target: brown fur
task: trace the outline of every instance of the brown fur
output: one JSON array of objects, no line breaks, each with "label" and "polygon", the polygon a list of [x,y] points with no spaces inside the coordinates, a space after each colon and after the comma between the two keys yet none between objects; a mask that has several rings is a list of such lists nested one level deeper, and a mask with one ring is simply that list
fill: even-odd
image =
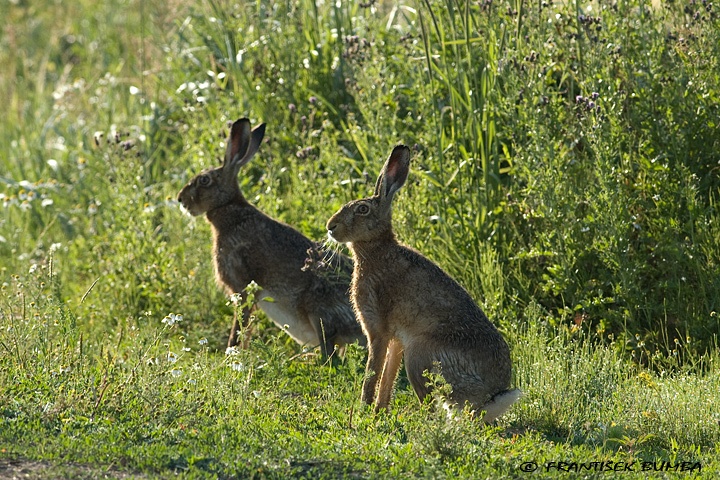
[{"label": "brown fur", "polygon": [[366,376],[362,389],[362,400],[369,404],[375,403],[377,409],[387,409],[404,350],[405,367],[410,382],[421,401],[430,393],[424,371],[440,373],[452,388],[451,401],[462,408],[467,401],[476,410],[486,410],[485,421],[490,421],[503,413],[520,395],[519,390],[508,390],[511,379],[511,360],[507,343],[466,291],[439,267],[415,250],[398,242],[392,229],[391,204],[394,194],[404,183],[408,175],[410,156],[407,147],[397,146],[389,157],[378,180],[374,196],[350,202],[341,208],[326,224],[330,236],[339,242],[346,242],[352,252],[355,264],[351,289],[351,299],[368,341],[369,351]]},{"label": "brown fur", "polygon": [[[240,167],[249,161],[258,149],[264,134],[264,124],[250,131],[250,121],[241,118],[233,124],[228,141],[226,155],[222,166],[205,171],[193,178],[179,193],[178,200],[194,216],[204,214],[211,225],[213,234],[213,256],[218,284],[229,294],[242,293],[252,280],[261,287],[258,305],[281,328],[288,333],[300,344],[320,345],[324,358],[333,353],[335,345],[341,346],[357,341],[364,345],[365,339],[355,318],[347,295],[352,266],[349,259],[340,255],[333,256],[324,269],[304,268],[309,256],[325,257],[320,247],[293,228],[266,215],[249,203],[241,193],[237,179]],[[227,346],[238,344],[239,323],[235,318]],[[247,322],[249,311],[243,311],[243,324]]]}]

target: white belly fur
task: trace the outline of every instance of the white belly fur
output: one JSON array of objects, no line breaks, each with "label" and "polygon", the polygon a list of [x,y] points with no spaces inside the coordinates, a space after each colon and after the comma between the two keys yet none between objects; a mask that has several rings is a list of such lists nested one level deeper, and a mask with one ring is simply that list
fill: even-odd
[{"label": "white belly fur", "polygon": [[[317,346],[319,342],[315,333],[311,325],[299,318],[294,311],[281,304],[271,292],[265,290],[260,293],[260,299],[256,304],[275,324],[289,335],[298,343],[302,345]],[[263,300],[268,297],[275,299],[274,301]]]}]

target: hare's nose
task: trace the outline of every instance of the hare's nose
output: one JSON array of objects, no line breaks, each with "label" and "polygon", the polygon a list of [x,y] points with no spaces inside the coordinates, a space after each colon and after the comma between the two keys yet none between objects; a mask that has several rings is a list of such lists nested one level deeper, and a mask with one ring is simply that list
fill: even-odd
[{"label": "hare's nose", "polygon": [[186,209],[189,209],[189,206],[192,202],[192,196],[189,196],[185,190],[183,189],[178,195],[177,199],[181,206]]},{"label": "hare's nose", "polygon": [[333,222],[328,222],[328,223],[326,226],[328,233],[332,234],[332,232],[336,229],[337,225],[337,223]]}]

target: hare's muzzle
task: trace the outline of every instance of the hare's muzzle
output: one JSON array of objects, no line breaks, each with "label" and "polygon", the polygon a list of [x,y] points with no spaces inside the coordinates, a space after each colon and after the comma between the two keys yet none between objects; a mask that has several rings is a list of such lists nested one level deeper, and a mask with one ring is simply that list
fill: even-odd
[{"label": "hare's muzzle", "polygon": [[183,209],[191,215],[194,216],[198,215],[198,214],[193,207],[194,202],[194,198],[192,194],[189,190],[189,185],[181,190],[178,195],[177,199]]},{"label": "hare's muzzle", "polygon": [[325,227],[328,231],[328,235],[332,236],[334,230],[336,230],[339,222],[337,220],[337,213],[331,217],[330,218],[325,225]]},{"label": "hare's muzzle", "polygon": [[185,195],[184,196],[185,190],[185,188],[183,188],[179,193],[177,199],[177,200],[181,205],[183,207],[187,209],[187,205],[184,199]]},{"label": "hare's muzzle", "polygon": [[327,222],[326,227],[327,231],[329,238],[330,238],[336,241],[340,241],[337,237],[339,222],[335,221],[335,220],[334,216]]},{"label": "hare's muzzle", "polygon": [[328,232],[329,237],[334,239],[333,234],[333,230],[334,224],[333,226],[329,225],[328,224],[327,230],[327,234]]}]

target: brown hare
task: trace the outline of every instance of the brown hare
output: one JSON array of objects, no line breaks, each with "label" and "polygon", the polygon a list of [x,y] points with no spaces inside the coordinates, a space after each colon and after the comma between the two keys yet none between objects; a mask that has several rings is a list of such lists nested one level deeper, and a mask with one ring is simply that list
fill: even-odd
[{"label": "brown hare", "polygon": [[[240,190],[237,178],[240,168],[248,162],[258,150],[264,135],[265,125],[261,124],[251,131],[249,119],[243,118],[233,122],[222,166],[204,171],[192,179],[179,193],[178,201],[193,216],[204,214],[211,225],[213,234],[213,256],[217,282],[229,294],[242,293],[252,280],[262,289],[256,294],[257,305],[275,323],[301,345],[320,346],[324,359],[333,354],[336,345],[341,346],[357,341],[364,346],[365,339],[360,326],[355,318],[348,296],[352,265],[349,258],[336,255],[325,264],[326,268],[306,268],[310,259],[325,257],[320,247],[293,228],[266,215],[248,202]],[[238,344],[239,321],[235,318],[227,346]],[[243,310],[243,325],[247,323],[249,312]]]},{"label": "brown hare", "polygon": [[403,355],[408,379],[421,401],[430,393],[424,371],[439,373],[452,388],[449,402],[461,409],[467,401],[476,412],[485,411],[484,421],[489,422],[501,416],[522,394],[518,389],[509,390],[511,378],[511,364],[509,348],[502,336],[464,289],[438,266],[415,250],[399,243],[392,229],[391,208],[393,196],[405,182],[409,172],[410,154],[408,147],[400,145],[394,148],[377,179],[374,196],[346,203],[327,223],[328,234],[337,241],[348,244],[355,261],[350,295],[356,314],[367,338],[369,352],[361,399],[368,404],[375,403],[375,411],[387,408]]}]

